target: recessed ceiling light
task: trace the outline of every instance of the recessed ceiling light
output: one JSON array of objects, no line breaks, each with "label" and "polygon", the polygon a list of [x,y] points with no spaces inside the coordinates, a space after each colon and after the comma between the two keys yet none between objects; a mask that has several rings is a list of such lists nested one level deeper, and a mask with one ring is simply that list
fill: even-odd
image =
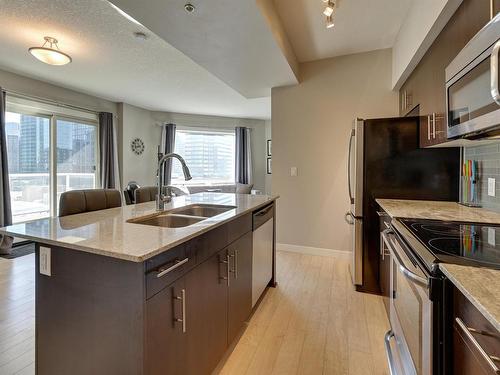
[{"label": "recessed ceiling light", "polygon": [[113,3],[109,2],[109,3],[117,12],[130,21],[133,22],[138,25],[143,26],[142,24],[131,16],[115,5]]},{"label": "recessed ceiling light", "polygon": [[188,3],[184,5],[184,9],[189,13],[193,13],[195,11],[196,7],[190,3]]},{"label": "recessed ceiling light", "polygon": [[134,32],[134,36],[138,39],[142,40],[146,40],[148,39],[148,35],[146,33],[142,32]]},{"label": "recessed ceiling light", "polygon": [[45,43],[40,47],[33,47],[29,48],[29,51],[34,57],[43,62],[50,65],[57,65],[55,66],[65,65],[71,62],[72,58],[67,54],[59,50],[58,43],[57,39],[49,36],[44,37]]}]

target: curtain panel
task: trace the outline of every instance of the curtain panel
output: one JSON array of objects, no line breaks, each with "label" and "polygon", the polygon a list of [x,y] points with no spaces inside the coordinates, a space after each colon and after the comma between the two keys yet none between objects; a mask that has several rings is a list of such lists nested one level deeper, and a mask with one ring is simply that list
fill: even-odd
[{"label": "curtain panel", "polygon": [[[9,180],[7,147],[5,114],[6,110],[6,94],[0,86],[0,227],[8,226],[12,224],[12,217],[11,204]],[[13,238],[8,236],[0,236],[0,254],[7,254],[11,252]]]},{"label": "curtain panel", "polygon": [[[162,125],[161,141],[160,148],[160,152],[162,156],[169,153],[173,153],[175,149],[175,141],[176,125],[172,123]],[[162,186],[171,185],[172,163],[174,160],[170,159],[165,162],[163,167],[164,169],[163,173],[164,179],[162,182]]]},{"label": "curtain panel", "polygon": [[99,115],[99,144],[100,166],[100,173],[101,187],[104,189],[115,189],[120,190],[119,174],[118,163],[117,146],[116,131],[114,127],[113,114],[106,112],[101,112]]},{"label": "curtain panel", "polygon": [[251,139],[250,129],[245,127],[236,127],[235,130],[236,148],[235,146],[236,158],[235,178],[237,183],[246,184],[253,184],[252,167],[252,162]]}]

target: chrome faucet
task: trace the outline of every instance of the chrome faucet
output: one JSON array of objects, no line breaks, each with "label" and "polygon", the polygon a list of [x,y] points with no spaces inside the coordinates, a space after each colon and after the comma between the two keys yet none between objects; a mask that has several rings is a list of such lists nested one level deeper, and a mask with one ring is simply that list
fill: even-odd
[{"label": "chrome faucet", "polygon": [[166,186],[166,194],[163,194],[163,187],[162,182],[164,178],[164,170],[163,166],[166,161],[173,158],[177,159],[181,164],[185,180],[187,181],[192,179],[189,169],[184,159],[179,155],[175,153],[168,153],[163,156],[158,163],[157,176],[157,186],[156,209],[159,210],[164,210],[165,202],[170,203],[172,199],[173,193],[171,185]]}]

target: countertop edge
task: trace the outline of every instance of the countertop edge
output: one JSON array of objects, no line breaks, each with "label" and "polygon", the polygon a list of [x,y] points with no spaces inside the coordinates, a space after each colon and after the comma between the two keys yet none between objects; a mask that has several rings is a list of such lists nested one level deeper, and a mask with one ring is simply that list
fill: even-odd
[{"label": "countertop edge", "polygon": [[500,323],[488,310],[484,305],[480,303],[478,299],[474,297],[474,296],[460,281],[456,279],[452,272],[446,269],[446,264],[439,264],[440,269],[446,276],[464,295],[479,311],[500,333]]},{"label": "countertop edge", "polygon": [[275,203],[278,198],[279,200],[279,195],[271,196],[270,199],[238,213],[231,217],[217,222],[209,226],[202,228],[198,231],[158,249],[150,251],[147,255],[141,256],[135,256],[117,253],[92,247],[79,245],[76,243],[71,243],[63,242],[47,239],[43,239],[25,234],[21,235],[9,231],[4,228],[0,228],[0,235],[6,235],[29,240],[45,245],[56,246],[79,251],[95,255],[99,255],[112,258],[139,263],[143,262],[184,243],[196,237],[204,234],[216,228],[240,217],[272,203]]}]

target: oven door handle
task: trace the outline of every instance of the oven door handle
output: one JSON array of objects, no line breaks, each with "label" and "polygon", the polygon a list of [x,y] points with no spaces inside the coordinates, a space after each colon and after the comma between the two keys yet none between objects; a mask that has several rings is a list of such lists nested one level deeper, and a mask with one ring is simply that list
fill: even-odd
[{"label": "oven door handle", "polygon": [[499,105],[500,105],[499,77],[499,59],[500,43],[499,39],[494,46],[492,50],[490,61],[491,61],[491,95],[494,101]]},{"label": "oven door handle", "polygon": [[392,349],[390,343],[391,339],[394,338],[394,334],[391,329],[390,332],[389,330],[385,335],[385,340],[384,340],[386,355],[388,363],[389,371],[390,375],[397,375],[396,367],[394,361],[394,357],[392,351]]},{"label": "oven door handle", "polygon": [[429,284],[427,279],[416,274],[407,268],[404,264],[401,258],[396,250],[391,244],[386,235],[391,232],[385,230],[382,234],[383,238],[391,253],[391,255],[394,255],[400,271],[407,279],[414,283],[423,287],[428,288]]}]

